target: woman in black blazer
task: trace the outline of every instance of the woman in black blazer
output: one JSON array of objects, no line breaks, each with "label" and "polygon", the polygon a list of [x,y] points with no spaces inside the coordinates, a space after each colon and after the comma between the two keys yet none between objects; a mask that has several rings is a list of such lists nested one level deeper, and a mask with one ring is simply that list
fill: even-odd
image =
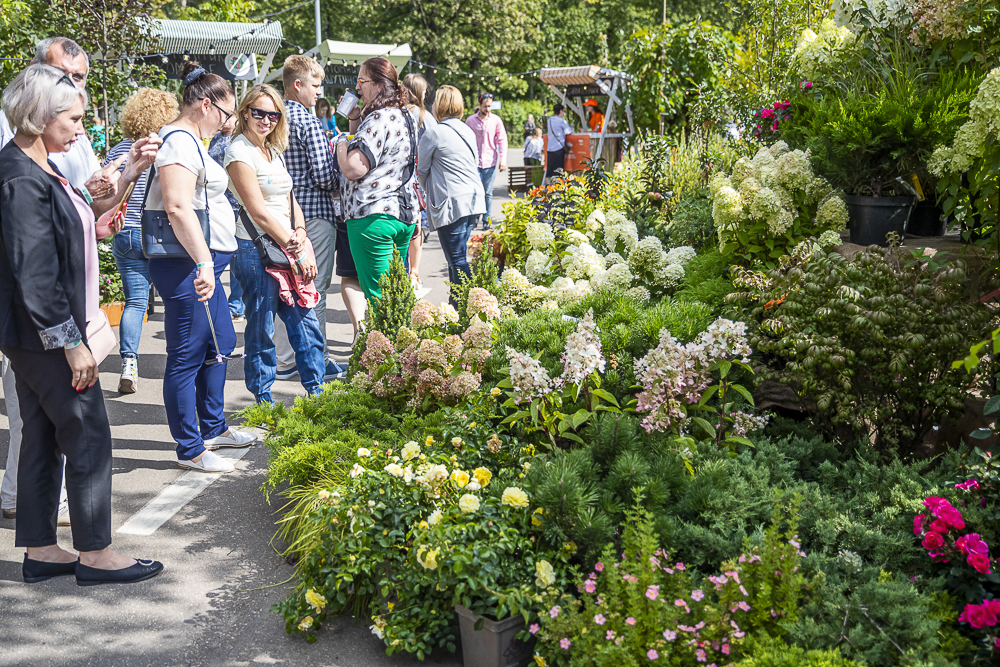
[{"label": "woman in black blazer", "polygon": [[[27,584],[74,573],[80,585],[139,581],[159,574],[163,565],[153,560],[134,560],[111,551],[111,434],[95,363],[86,336],[88,296],[93,301],[98,267],[93,249],[95,220],[85,194],[73,189],[48,159],[49,153],[66,151],[83,131],[82,119],[87,97],[60,69],[38,64],[29,66],[4,90],[2,104],[11,126],[19,128],[14,138],[0,152],[0,348],[14,368],[23,424],[23,441],[18,474],[18,505],[15,545],[27,548],[22,571]],[[76,556],[56,545],[56,524],[63,456],[66,460],[66,478]]]}]

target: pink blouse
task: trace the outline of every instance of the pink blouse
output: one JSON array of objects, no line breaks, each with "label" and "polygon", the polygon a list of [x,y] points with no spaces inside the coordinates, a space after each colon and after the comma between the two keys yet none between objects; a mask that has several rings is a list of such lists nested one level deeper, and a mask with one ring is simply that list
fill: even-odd
[{"label": "pink blouse", "polygon": [[60,178],[62,184],[74,205],[80,217],[83,228],[86,278],[86,307],[85,311],[87,322],[92,321],[100,309],[100,303],[98,283],[99,279],[99,263],[98,258],[96,221],[94,213],[90,206],[82,196],[64,179]]}]

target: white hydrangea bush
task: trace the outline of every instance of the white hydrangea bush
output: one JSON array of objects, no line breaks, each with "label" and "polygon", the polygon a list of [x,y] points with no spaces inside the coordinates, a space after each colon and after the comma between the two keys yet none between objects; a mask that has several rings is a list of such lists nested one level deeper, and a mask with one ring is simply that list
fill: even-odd
[{"label": "white hydrangea bush", "polygon": [[780,141],[769,147],[760,149],[752,159],[742,158],[735,163],[730,174],[719,172],[714,175],[709,184],[710,197],[713,204],[713,219],[719,239],[720,253],[745,265],[760,264],[771,266],[793,246],[809,236],[816,237],[827,231],[838,232],[846,228],[849,213],[840,194],[834,192],[826,180],[813,174],[808,151],[790,150],[785,142]]}]

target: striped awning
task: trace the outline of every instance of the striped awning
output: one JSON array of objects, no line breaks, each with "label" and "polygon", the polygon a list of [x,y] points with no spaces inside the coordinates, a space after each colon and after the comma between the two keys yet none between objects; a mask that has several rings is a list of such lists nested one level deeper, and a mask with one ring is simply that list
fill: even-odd
[{"label": "striped awning", "polygon": [[550,68],[542,68],[539,77],[543,83],[555,85],[582,85],[593,84],[599,79],[619,78],[627,80],[634,78],[629,74],[594,65],[585,66]]},{"label": "striped awning", "polygon": [[160,37],[156,50],[163,53],[180,53],[188,49],[192,54],[207,54],[213,46],[216,54],[273,54],[280,48],[283,40],[283,32],[280,22],[276,21],[266,23],[239,23],[153,19],[153,31]]}]

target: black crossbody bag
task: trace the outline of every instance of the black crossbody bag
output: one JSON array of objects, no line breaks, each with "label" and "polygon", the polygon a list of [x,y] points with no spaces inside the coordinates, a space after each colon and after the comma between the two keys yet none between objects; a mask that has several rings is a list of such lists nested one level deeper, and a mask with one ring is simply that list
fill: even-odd
[{"label": "black crossbody bag", "polygon": [[[244,228],[248,233],[258,252],[260,258],[265,267],[282,270],[291,270],[291,263],[280,244],[267,234],[261,234],[257,230],[245,208],[241,206],[239,210],[239,216]],[[294,194],[290,191],[289,196],[291,229],[294,234],[295,228],[295,205]]]}]

